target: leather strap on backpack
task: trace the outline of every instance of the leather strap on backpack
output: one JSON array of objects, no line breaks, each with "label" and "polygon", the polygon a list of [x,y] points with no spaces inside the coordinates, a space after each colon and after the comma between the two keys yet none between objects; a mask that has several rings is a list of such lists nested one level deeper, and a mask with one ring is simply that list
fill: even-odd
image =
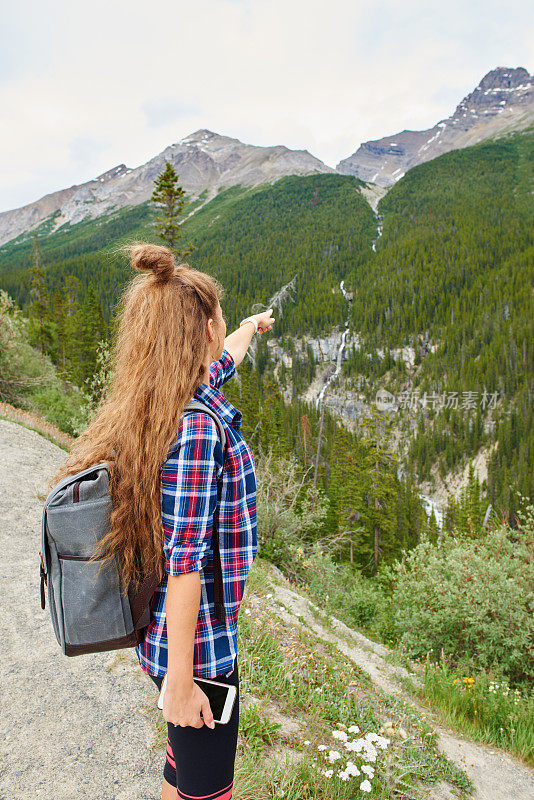
[{"label": "leather strap on backpack", "polygon": [[159,584],[159,580],[156,570],[153,570],[144,580],[141,584],[137,592],[130,597],[130,606],[132,614],[133,628],[137,628],[140,620],[145,610],[149,604]]},{"label": "leather strap on backpack", "polygon": [[226,614],[224,602],[222,567],[220,557],[219,545],[218,526],[219,504],[222,485],[222,476],[220,481],[218,481],[217,494],[217,506],[214,513],[212,540],[212,545],[214,557],[214,610],[216,619],[222,623],[226,622]]}]

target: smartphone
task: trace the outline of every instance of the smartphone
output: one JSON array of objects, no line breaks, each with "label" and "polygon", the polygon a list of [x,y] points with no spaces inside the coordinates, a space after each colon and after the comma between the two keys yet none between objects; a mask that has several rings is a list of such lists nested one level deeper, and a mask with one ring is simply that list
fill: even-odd
[{"label": "smartphone", "polygon": [[[224,724],[229,721],[233,708],[236,696],[236,686],[220,682],[213,679],[208,679],[193,677],[194,681],[208,697],[211,709],[213,714],[214,722]],[[157,707],[162,710],[163,708],[163,699],[166,687],[167,677],[166,673],[161,686]]]}]

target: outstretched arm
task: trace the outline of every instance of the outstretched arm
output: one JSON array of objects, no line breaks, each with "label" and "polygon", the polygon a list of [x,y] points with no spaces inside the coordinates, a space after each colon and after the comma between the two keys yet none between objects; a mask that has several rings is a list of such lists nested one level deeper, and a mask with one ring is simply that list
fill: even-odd
[{"label": "outstretched arm", "polygon": [[[233,357],[236,367],[241,363],[250,345],[255,329],[253,323],[247,322],[241,326],[225,338],[224,346]],[[274,319],[271,315],[273,309],[271,308],[266,311],[255,315],[250,315],[255,318],[258,324],[258,333],[262,333],[268,330],[271,330]]]},{"label": "outstretched arm", "polygon": [[247,323],[237,329],[225,338],[224,347],[232,355],[236,367],[241,363],[250,345],[255,329],[253,324]]}]

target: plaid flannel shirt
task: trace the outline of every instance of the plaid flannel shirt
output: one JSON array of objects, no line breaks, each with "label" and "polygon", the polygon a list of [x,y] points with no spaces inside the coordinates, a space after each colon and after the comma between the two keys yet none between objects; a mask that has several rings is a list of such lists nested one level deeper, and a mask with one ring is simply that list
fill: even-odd
[{"label": "plaid flannel shirt", "polygon": [[[221,359],[210,366],[210,386],[202,382],[193,396],[214,410],[222,420],[228,443],[226,461],[223,469],[221,440],[214,419],[201,412],[189,412],[182,418],[177,437],[161,469],[161,497],[164,538],[165,574],[151,602],[151,620],[144,632],[144,639],[135,649],[142,669],[150,675],[163,676],[166,672],[168,651],[166,621],[166,601],[167,575],[175,575],[199,570],[201,582],[201,597],[194,641],[193,675],[197,677],[213,677],[232,674],[237,650],[237,619],[247,575],[257,552],[256,507],[256,478],[253,456],[240,431],[242,412],[234,407],[218,389],[235,374],[235,363],[230,353],[224,348]],[[211,541],[214,513],[217,501],[217,479],[223,473],[219,513],[219,546],[223,578],[223,587],[227,621],[223,624],[214,617],[214,577]]]}]

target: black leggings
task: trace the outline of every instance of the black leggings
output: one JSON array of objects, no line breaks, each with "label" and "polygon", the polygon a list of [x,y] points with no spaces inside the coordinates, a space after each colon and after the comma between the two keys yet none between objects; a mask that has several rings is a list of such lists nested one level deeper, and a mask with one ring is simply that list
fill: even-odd
[{"label": "black leggings", "polygon": [[[234,662],[234,671],[230,676],[220,675],[213,679],[236,686],[236,697],[229,722],[225,724],[215,723],[213,730],[204,724],[199,728],[188,726],[182,727],[167,723],[168,732],[166,758],[163,774],[166,781],[177,788],[177,798],[188,800],[200,798],[204,800],[228,800],[232,797],[235,759],[237,745],[239,718],[239,682],[237,657]],[[156,676],[150,676],[160,690],[163,678]]]}]

